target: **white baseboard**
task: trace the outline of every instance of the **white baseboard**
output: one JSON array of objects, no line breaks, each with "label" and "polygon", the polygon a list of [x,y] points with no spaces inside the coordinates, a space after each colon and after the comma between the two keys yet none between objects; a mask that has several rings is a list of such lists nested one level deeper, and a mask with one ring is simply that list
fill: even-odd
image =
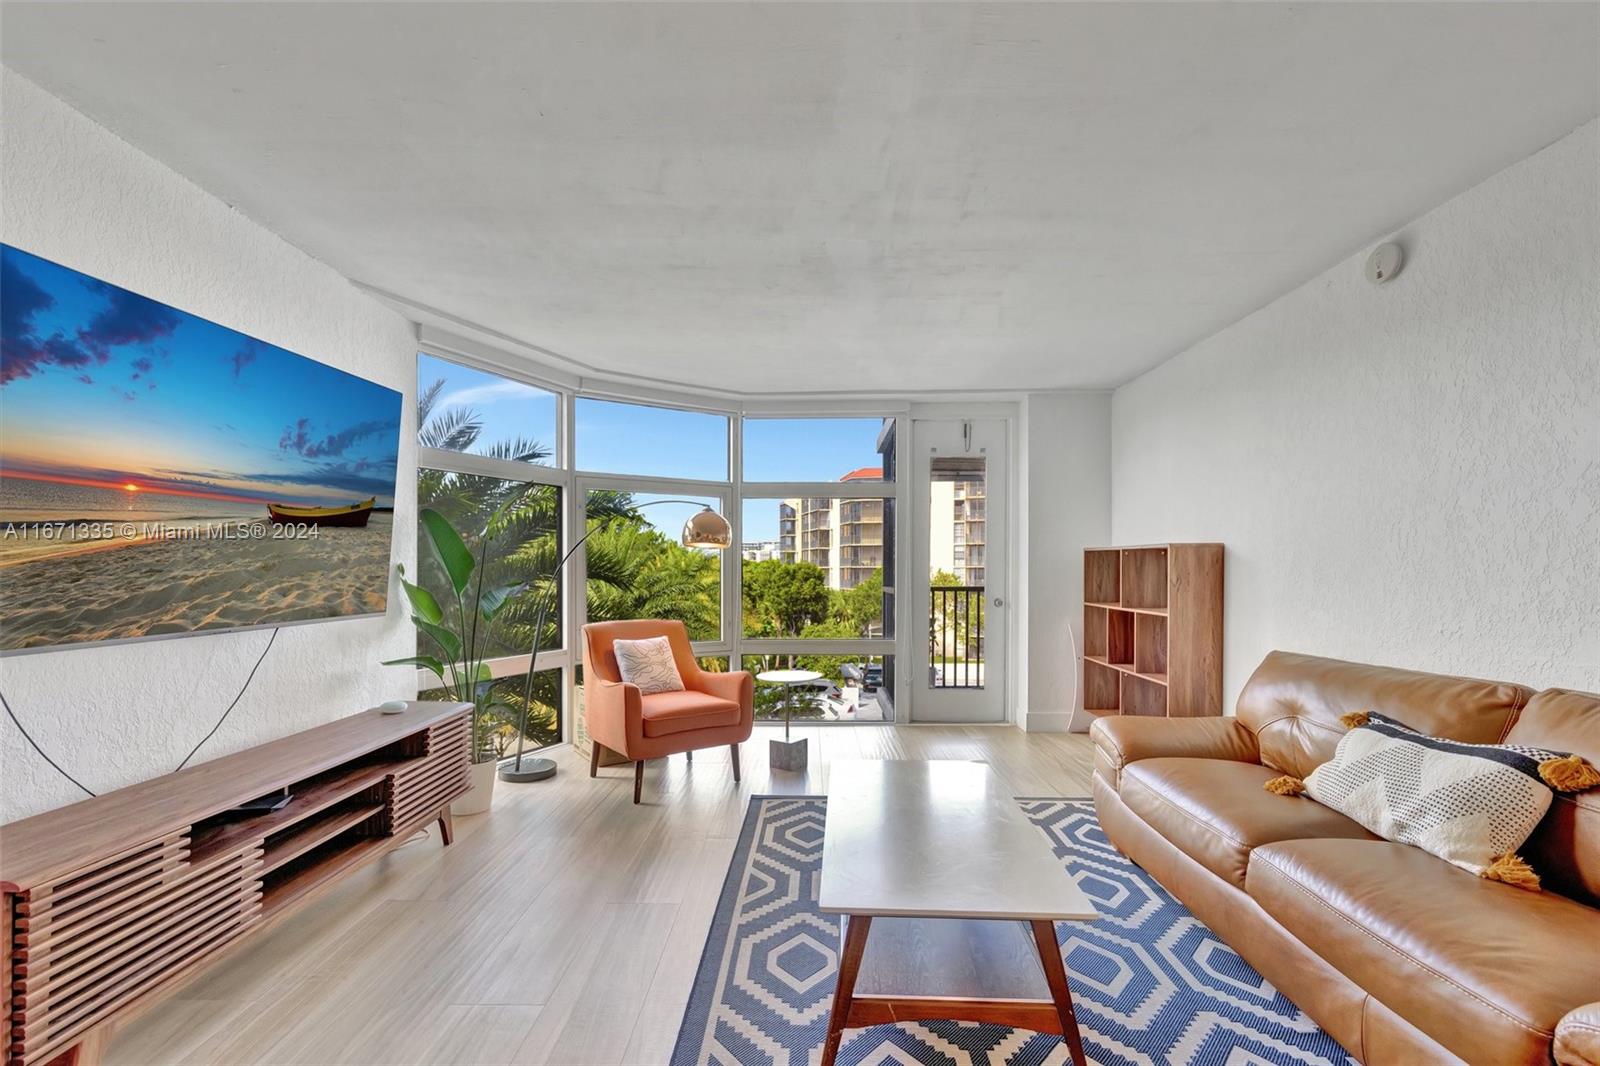
[{"label": "white baseboard", "polygon": [[1069,732],[1071,728],[1074,712],[1069,710],[1023,710],[1018,726],[1026,732]]}]

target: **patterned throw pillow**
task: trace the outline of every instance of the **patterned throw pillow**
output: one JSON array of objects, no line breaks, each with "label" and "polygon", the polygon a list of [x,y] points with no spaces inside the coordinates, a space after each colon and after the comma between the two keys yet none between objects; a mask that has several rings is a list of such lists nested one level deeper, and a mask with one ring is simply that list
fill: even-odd
[{"label": "patterned throw pillow", "polygon": [[1571,792],[1600,785],[1600,773],[1578,756],[1519,745],[1470,744],[1426,735],[1380,715],[1357,712],[1342,719],[1351,729],[1339,743],[1332,759],[1316,768],[1304,781],[1286,777],[1267,782],[1267,790],[1288,795],[1307,794],[1313,799],[1344,814],[1384,839],[1413,845],[1480,876],[1538,891],[1539,877],[1516,853],[1552,805],[1552,788]]},{"label": "patterned throw pillow", "polygon": [[656,637],[636,640],[615,640],[613,646],[623,681],[638,686],[642,695],[685,690],[667,637]]}]

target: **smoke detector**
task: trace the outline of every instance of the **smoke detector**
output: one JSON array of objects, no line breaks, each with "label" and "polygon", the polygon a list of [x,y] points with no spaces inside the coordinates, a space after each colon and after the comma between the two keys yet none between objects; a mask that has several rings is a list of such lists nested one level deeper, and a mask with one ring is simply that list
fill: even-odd
[{"label": "smoke detector", "polygon": [[1403,252],[1399,244],[1390,242],[1380,245],[1371,252],[1365,263],[1365,273],[1368,280],[1375,284],[1382,284],[1390,280],[1400,272],[1404,261]]}]

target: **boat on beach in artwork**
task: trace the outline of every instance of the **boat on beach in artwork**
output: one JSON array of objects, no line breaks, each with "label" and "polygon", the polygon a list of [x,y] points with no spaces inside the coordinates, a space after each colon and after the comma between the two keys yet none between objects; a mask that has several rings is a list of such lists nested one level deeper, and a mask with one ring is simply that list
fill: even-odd
[{"label": "boat on beach in artwork", "polygon": [[340,527],[365,527],[376,503],[376,497],[370,497],[365,500],[342,506],[316,507],[269,504],[268,509],[271,520],[279,524],[305,524]]}]

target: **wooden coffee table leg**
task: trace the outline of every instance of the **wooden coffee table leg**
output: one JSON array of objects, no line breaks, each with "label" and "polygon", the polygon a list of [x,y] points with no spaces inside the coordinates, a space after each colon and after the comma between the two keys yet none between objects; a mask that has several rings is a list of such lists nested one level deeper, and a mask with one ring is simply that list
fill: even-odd
[{"label": "wooden coffee table leg", "polygon": [[859,972],[871,924],[871,916],[849,915],[846,919],[845,939],[839,963],[837,980],[821,1062],[821,1066],[833,1066],[851,1010],[854,996],[854,988]]},{"label": "wooden coffee table leg", "polygon": [[1070,989],[1060,949],[1055,936],[1054,923],[1049,920],[1037,920],[1030,922],[1051,996],[1057,1011],[1063,1035],[1068,1047],[1074,1066],[1088,1066],[1072,1002]]}]

